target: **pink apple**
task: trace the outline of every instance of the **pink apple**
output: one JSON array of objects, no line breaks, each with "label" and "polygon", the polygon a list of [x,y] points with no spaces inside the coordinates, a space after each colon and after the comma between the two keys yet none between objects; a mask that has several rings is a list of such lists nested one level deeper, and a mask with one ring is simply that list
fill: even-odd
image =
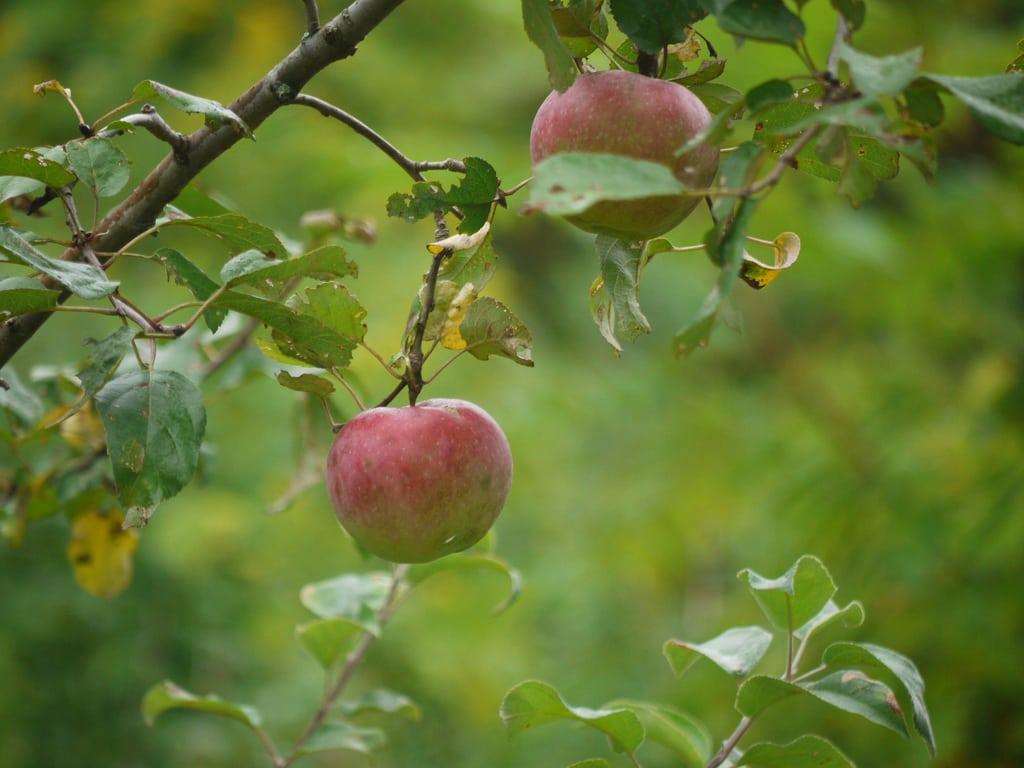
[{"label": "pink apple", "polygon": [[462,400],[436,399],[401,408],[375,408],[365,411],[346,423],[335,439],[329,454],[326,474],[329,494],[341,524],[368,551],[388,561],[407,563],[426,562],[470,547],[489,531],[502,509],[511,485],[512,459],[508,440],[494,419],[478,406]]},{"label": "pink apple", "polygon": [[[719,151],[715,146],[703,145],[680,157],[675,154],[686,142],[709,124],[711,115],[701,101],[685,87],[674,83],[624,71],[582,73],[564,93],[552,92],[542,104],[535,117],[531,133],[531,156],[535,165],[549,156],[561,152],[583,152],[612,154],[656,162],[668,166],[679,180],[691,188],[705,188],[713,181],[718,167]],[[637,200],[599,202],[580,214],[569,217],[569,221],[585,231],[627,239],[647,239],[663,234],[677,225],[700,203],[700,198],[685,196],[656,196]]]}]

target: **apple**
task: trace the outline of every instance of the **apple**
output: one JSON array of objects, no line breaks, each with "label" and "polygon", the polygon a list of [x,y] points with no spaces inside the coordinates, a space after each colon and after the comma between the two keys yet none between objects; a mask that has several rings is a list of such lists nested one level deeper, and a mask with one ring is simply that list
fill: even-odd
[{"label": "apple", "polygon": [[388,561],[403,563],[424,563],[471,547],[489,531],[502,509],[511,486],[512,460],[509,444],[500,427],[486,411],[470,402],[452,399],[435,399],[402,408],[375,408],[364,411],[343,425],[329,452],[326,475],[329,495],[343,528],[368,551]]},{"label": "apple", "polygon": [[[619,70],[581,74],[564,93],[552,92],[541,105],[534,119],[530,141],[531,155],[534,166],[553,154],[564,152],[604,153],[651,161],[668,166],[679,180],[691,188],[705,188],[713,181],[718,167],[719,149],[704,144],[678,158],[675,154],[685,143],[708,125],[713,117],[697,96],[680,84]],[[689,196],[655,196],[624,201],[602,201],[567,219],[585,231],[626,239],[648,239],[663,234],[677,225],[700,203],[700,198]]]}]

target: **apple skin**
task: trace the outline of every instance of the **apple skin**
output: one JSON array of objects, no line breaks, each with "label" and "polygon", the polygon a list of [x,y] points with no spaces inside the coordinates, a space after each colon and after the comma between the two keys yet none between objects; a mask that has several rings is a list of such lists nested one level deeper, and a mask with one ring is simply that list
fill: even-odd
[{"label": "apple skin", "polygon": [[502,509],[512,482],[512,455],[507,438],[492,417],[480,407],[464,400],[434,399],[403,408],[374,408],[363,412],[344,425],[329,451],[326,475],[328,491],[339,520],[348,533],[370,552],[390,562],[423,563],[470,547],[489,531]]},{"label": "apple skin", "polygon": [[[718,169],[719,151],[717,147],[703,145],[680,157],[674,156],[679,148],[710,123],[712,116],[697,96],[682,85],[624,71],[582,73],[564,93],[552,92],[540,106],[533,123],[530,142],[532,160],[534,165],[551,155],[562,152],[583,152],[613,154],[660,163],[671,168],[678,179],[691,188],[704,188],[711,184]],[[649,239],[665,233],[680,223],[701,202],[699,197],[655,196],[636,200],[600,202],[567,220],[586,231],[624,239]]]}]

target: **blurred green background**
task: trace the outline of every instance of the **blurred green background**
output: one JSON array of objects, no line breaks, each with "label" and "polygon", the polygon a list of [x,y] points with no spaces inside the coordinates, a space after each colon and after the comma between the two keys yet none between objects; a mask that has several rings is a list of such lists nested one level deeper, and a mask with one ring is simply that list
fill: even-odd
[{"label": "blurred green background", "polygon": [[[718,739],[732,730],[734,683],[708,664],[676,682],[659,650],[666,637],[705,639],[734,624],[760,622],[759,612],[733,576],[744,565],[775,576],[805,551],[822,557],[840,585],[839,600],[863,599],[868,622],[853,634],[914,657],[925,676],[941,766],[1024,766],[1024,355],[1024,154],[991,138],[948,100],[937,187],[930,187],[909,167],[868,206],[853,212],[825,182],[793,173],[757,213],[754,234],[796,230],[804,240],[801,262],[763,293],[738,288],[746,332],[717,331],[710,348],[678,363],[669,354],[671,334],[695,312],[714,275],[703,255],[681,254],[651,265],[641,298],[655,330],[616,360],[590,320],[586,293],[597,267],[590,240],[560,222],[501,213],[495,224],[501,262],[495,288],[534,332],[536,369],[461,359],[430,392],[478,401],[503,424],[516,454],[515,487],[497,528],[500,553],[524,571],[525,595],[510,612],[490,616],[503,587],[493,575],[444,576],[428,583],[397,617],[357,678],[356,690],[382,685],[406,692],[425,709],[421,723],[389,722],[392,744],[377,760],[379,766],[560,766],[607,750],[594,734],[554,725],[509,743],[496,714],[504,691],[527,676],[548,680],[573,703],[595,706],[620,695],[670,702],[706,719]],[[0,766],[255,766],[265,761],[252,737],[236,724],[182,713],[147,729],[138,711],[142,692],[161,678],[261,707],[272,733],[286,742],[299,733],[320,694],[321,673],[294,640],[293,625],[307,617],[296,596],[306,582],[368,567],[338,527],[321,486],[282,515],[264,511],[287,485],[295,463],[297,397],[266,378],[207,398],[213,459],[203,479],[160,508],[141,539],[133,585],[112,602],[92,598],[76,586],[65,554],[69,527],[59,516],[31,527],[21,546],[0,545]],[[3,0],[0,4],[0,147],[60,143],[75,133],[62,100],[32,96],[31,84],[54,77],[70,87],[88,117],[107,111],[145,77],[228,103],[297,43],[305,24],[299,0],[148,0]],[[484,156],[509,186],[529,174],[528,135],[532,114],[547,90],[541,57],[522,34],[518,2],[408,1],[347,60],[318,76],[307,90],[356,113],[417,159]],[[307,109],[284,108],[200,178],[253,218],[297,238],[303,211],[331,206],[379,223],[377,245],[353,248],[362,270],[354,290],[369,309],[370,344],[392,352],[427,260],[428,227],[386,219],[386,195],[409,186],[401,172],[359,138]],[[925,45],[925,68],[949,74],[1003,72],[1024,26],[1019,2],[872,2],[858,46],[875,53]],[[760,722],[751,737],[782,739],[810,730],[832,738],[863,767],[929,765],[924,745],[808,702],[791,702]],[[85,336],[109,333],[104,319],[56,317],[14,361],[24,378],[35,364],[78,364]],[[782,47],[734,43],[710,22],[701,26],[730,60],[725,82],[739,87],[800,70],[798,59]],[[149,264],[123,263],[116,274],[150,308],[185,299]],[[121,140],[139,179],[164,154],[152,137],[141,132]],[[815,57],[823,59],[832,35],[830,5],[820,0],[805,8]],[[365,354],[354,366],[371,398],[387,390],[387,378]],[[708,223],[700,210],[672,236],[678,244],[698,242]],[[213,272],[224,255],[203,241],[180,241]],[[338,752],[309,764],[360,767],[363,757]],[[197,121],[164,111],[177,127],[193,129]],[[52,205],[40,231],[60,226]],[[324,17],[340,12],[341,2],[323,1]],[[652,751],[646,768],[673,764]]]}]

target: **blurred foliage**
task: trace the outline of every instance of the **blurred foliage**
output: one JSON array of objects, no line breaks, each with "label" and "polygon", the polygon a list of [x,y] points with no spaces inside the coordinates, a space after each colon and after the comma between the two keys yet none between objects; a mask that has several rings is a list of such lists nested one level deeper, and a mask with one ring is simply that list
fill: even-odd
[{"label": "blurred foliage", "polygon": [[[495,247],[502,257],[494,292],[512,299],[534,335],[535,369],[461,359],[430,394],[469,398],[486,407],[506,429],[517,460],[513,491],[498,528],[501,552],[525,574],[523,599],[499,618],[488,614],[505,587],[498,576],[439,575],[400,612],[356,680],[360,690],[382,686],[406,693],[423,708],[423,721],[397,726],[379,766],[560,766],[597,745],[593,733],[552,728],[509,743],[496,715],[503,692],[527,676],[554,681],[570,700],[597,704],[621,696],[663,700],[704,717],[719,738],[734,725],[733,685],[703,668],[676,682],[659,651],[668,636],[706,637],[757,617],[732,575],[742,566],[778,573],[804,550],[826,559],[840,584],[869,607],[863,635],[908,653],[923,671],[942,766],[1014,766],[1024,763],[1023,604],[1015,588],[1024,574],[1024,210],[1022,153],[987,134],[949,100],[937,187],[907,172],[855,213],[823,182],[792,174],[757,212],[754,234],[798,231],[804,258],[767,292],[740,291],[745,334],[717,333],[712,347],[679,364],[668,347],[678,317],[696,312],[713,270],[700,254],[666,254],[643,286],[645,311],[655,331],[614,360],[589,318],[588,289],[596,268],[591,242],[556,221],[507,215],[495,219]],[[204,457],[201,480],[167,503],[139,539],[133,583],[110,602],[81,591],[66,555],[73,533],[63,517],[30,527],[20,545],[0,548],[0,739],[3,766],[144,766],[257,764],[262,759],[242,728],[180,713],[150,731],[138,710],[141,694],[162,677],[260,707],[275,734],[294,738],[319,696],[320,673],[293,637],[300,585],[364,566],[317,486],[280,515],[264,512],[289,485],[304,442],[297,397],[266,378],[208,399],[211,454]],[[61,142],[76,128],[60,98],[33,96],[31,85],[55,77],[71,89],[87,117],[105,112],[145,77],[228,103],[297,43],[305,24],[300,2],[289,0],[160,0],[128,5],[110,0],[6,0],[0,7],[0,147]],[[509,186],[529,174],[527,130],[547,87],[542,58],[522,32],[518,2],[409,1],[347,60],[320,75],[308,89],[351,110],[415,158],[485,157]],[[302,213],[327,207],[380,222],[377,244],[353,248],[375,348],[394,349],[425,263],[430,226],[385,220],[386,197],[408,187],[401,171],[355,136],[308,110],[285,108],[199,178],[254,218],[297,237]],[[1003,70],[1014,57],[1024,13],[1016,2],[873,2],[857,45],[868,52],[924,45],[927,70],[979,75]],[[835,739],[861,765],[926,765],[919,746],[804,702],[792,702],[754,730],[779,740],[809,729]],[[59,318],[49,323],[14,362],[26,382],[35,365],[77,365],[83,337],[110,333],[103,320]],[[736,51],[728,35],[707,24],[709,35],[729,62],[725,80],[739,89],[800,63],[786,49],[749,44]],[[124,140],[135,182],[163,155],[163,147],[141,132]],[[828,3],[806,6],[810,46],[821,58],[832,37]],[[367,394],[390,388],[377,364],[362,355],[353,365]],[[214,274],[224,257],[197,237],[189,253]],[[175,288],[153,279],[138,300],[164,306]],[[697,243],[707,223],[697,213],[672,238]],[[122,276],[137,285],[151,267],[125,263]],[[63,224],[51,210],[37,231],[56,234]],[[199,119],[168,114],[174,127],[192,129]]]}]

